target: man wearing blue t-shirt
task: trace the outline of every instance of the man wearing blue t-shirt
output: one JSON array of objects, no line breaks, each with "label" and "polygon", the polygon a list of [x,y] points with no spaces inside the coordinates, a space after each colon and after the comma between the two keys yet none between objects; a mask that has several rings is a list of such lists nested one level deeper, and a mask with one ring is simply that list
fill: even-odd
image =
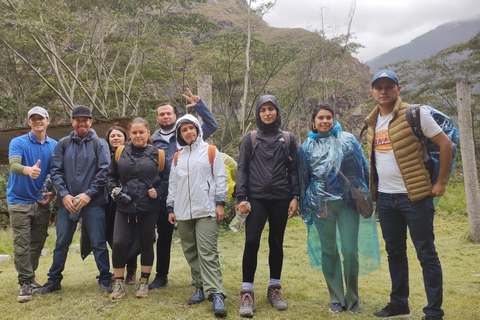
[{"label": "man wearing blue t-shirt", "polygon": [[35,271],[38,266],[39,259],[46,239],[51,212],[51,202],[54,196],[52,192],[44,193],[45,200],[37,200],[37,196],[50,171],[50,162],[52,153],[57,141],[48,137],[46,131],[50,121],[48,112],[44,108],[37,106],[28,111],[28,123],[31,128],[30,132],[12,140],[9,147],[9,159],[10,171],[7,189],[7,200],[12,232],[14,251],[14,262],[18,275],[20,291],[17,297],[17,302],[25,302],[32,299],[32,290],[40,286],[35,281]]}]

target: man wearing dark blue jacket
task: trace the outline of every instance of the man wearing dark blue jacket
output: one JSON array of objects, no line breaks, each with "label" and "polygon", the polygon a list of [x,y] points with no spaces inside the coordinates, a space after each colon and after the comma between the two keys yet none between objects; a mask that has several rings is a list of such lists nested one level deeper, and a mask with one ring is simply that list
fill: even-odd
[{"label": "man wearing dark blue jacket", "polygon": [[62,273],[64,269],[68,251],[70,245],[80,217],[89,235],[94,256],[100,275],[98,280],[101,292],[111,292],[111,278],[109,256],[105,238],[105,215],[104,206],[108,203],[108,199],[105,180],[108,167],[110,163],[110,156],[108,144],[105,140],[99,139],[96,133],[91,127],[93,121],[90,109],[85,106],[75,106],[72,111],[72,125],[74,129],[69,136],[62,138],[54,149],[51,162],[51,171],[52,179],[58,193],[57,200],[59,208],[57,219],[57,238],[53,258],[53,262],[48,274],[48,282],[35,292],[43,294],[61,289]]},{"label": "man wearing dark blue jacket", "polygon": [[[156,275],[154,281],[149,285],[149,289],[154,289],[164,287],[168,284],[168,276],[170,261],[170,256],[172,237],[174,227],[168,220],[168,215],[166,205],[166,199],[168,190],[165,190],[162,197],[159,217],[157,223],[157,233],[158,233],[156,258],[157,256]],[[157,130],[152,134],[152,139],[155,145],[165,151],[166,162],[170,167],[175,153],[178,150],[175,135],[175,125],[177,118],[177,110],[168,103],[163,103],[157,106],[157,121],[161,128]],[[205,104],[201,100],[199,96],[193,95],[191,91],[187,87],[187,94],[182,96],[189,101],[187,108],[192,107],[195,112],[200,116],[203,122],[202,127],[204,140],[211,136],[217,129],[218,125],[212,114]]]}]

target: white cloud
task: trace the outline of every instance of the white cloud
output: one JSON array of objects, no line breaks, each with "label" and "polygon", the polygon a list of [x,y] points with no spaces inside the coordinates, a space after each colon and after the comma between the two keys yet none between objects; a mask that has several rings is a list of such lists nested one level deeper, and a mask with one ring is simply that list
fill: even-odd
[{"label": "white cloud", "polygon": [[[352,27],[352,31],[356,36],[356,41],[365,46],[356,56],[362,61],[367,61],[393,48],[407,43],[419,36],[447,22],[471,19],[480,16],[480,7],[477,0],[404,0],[396,1],[374,0],[357,0]],[[348,14],[352,0],[333,0],[329,1],[309,0],[278,0],[276,5],[264,18],[272,27],[279,27],[294,28],[298,27],[313,30],[320,30],[322,25],[322,7],[323,9],[323,24],[327,35],[331,37],[339,35],[346,32]]]}]

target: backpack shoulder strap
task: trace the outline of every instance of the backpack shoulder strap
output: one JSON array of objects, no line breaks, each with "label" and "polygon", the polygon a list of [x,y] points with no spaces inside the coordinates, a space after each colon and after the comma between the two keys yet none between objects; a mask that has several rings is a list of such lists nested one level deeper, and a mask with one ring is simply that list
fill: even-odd
[{"label": "backpack shoulder strap", "polygon": [[163,172],[165,165],[165,151],[163,149],[159,148],[158,151],[158,170],[159,172]]},{"label": "backpack shoulder strap", "polygon": [[288,150],[290,146],[291,136],[289,132],[287,131],[283,131],[282,130],[284,139],[287,149]]},{"label": "backpack shoulder strap", "polygon": [[251,141],[251,142],[252,148],[256,139],[257,131],[251,131],[250,135]]},{"label": "backpack shoulder strap", "polygon": [[406,115],[406,119],[408,123],[412,129],[413,133],[419,138],[423,138],[424,136],[423,132],[421,128],[420,109],[421,105],[419,104],[413,104],[415,105],[411,105],[407,106]]},{"label": "backpack shoulder strap", "polygon": [[214,161],[216,152],[216,146],[214,145],[209,145],[208,148],[208,154],[210,166],[213,168]]},{"label": "backpack shoulder strap", "polygon": [[115,156],[114,158],[116,163],[118,164],[119,162],[119,160],[123,151],[124,151],[125,146],[124,145],[120,145],[116,150],[115,152]]},{"label": "backpack shoulder strap", "polygon": [[69,144],[70,144],[71,138],[72,137],[68,136],[63,140],[62,147],[63,152],[64,154],[66,150]]},{"label": "backpack shoulder strap", "polygon": [[180,149],[179,151],[175,152],[173,159],[173,164],[176,166],[178,162],[178,158],[181,151]]}]

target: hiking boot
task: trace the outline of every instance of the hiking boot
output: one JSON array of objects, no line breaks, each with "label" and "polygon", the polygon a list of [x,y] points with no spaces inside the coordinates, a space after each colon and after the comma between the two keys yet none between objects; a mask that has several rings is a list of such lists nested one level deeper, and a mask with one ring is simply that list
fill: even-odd
[{"label": "hiking boot", "polygon": [[423,318],[422,316],[422,320],[443,320],[443,317],[440,316],[426,315]]},{"label": "hiking boot", "polygon": [[149,285],[149,289],[155,289],[165,287],[168,285],[168,276],[159,276],[157,275],[153,281]]},{"label": "hiking boot", "polygon": [[343,312],[343,306],[339,303],[330,303],[329,310],[330,312],[335,313]]},{"label": "hiking boot", "polygon": [[395,305],[391,303],[388,303],[386,307],[385,307],[381,310],[374,313],[374,316],[379,317],[387,318],[402,317],[406,317],[410,316],[410,310],[408,306],[401,306]]},{"label": "hiking boot", "polygon": [[242,290],[240,294],[241,298],[241,306],[239,310],[239,316],[241,317],[252,318],[254,315],[254,295],[253,291],[246,290]]},{"label": "hiking boot", "polygon": [[119,281],[121,282],[115,282],[112,292],[110,295],[110,299],[112,299],[113,300],[122,298],[125,294],[125,286],[126,286],[124,281]]},{"label": "hiking boot", "polygon": [[32,290],[31,286],[29,282],[24,282],[20,284],[19,293],[19,294],[17,297],[17,301],[21,303],[26,302],[32,300]]},{"label": "hiking boot", "polygon": [[357,307],[353,307],[349,309],[350,312],[355,313],[361,313],[361,309],[358,305]]},{"label": "hiking boot", "polygon": [[136,288],[136,292],[135,297],[138,298],[147,298],[148,296],[148,281],[139,281],[137,284]]},{"label": "hiking boot", "polygon": [[128,285],[134,285],[136,282],[136,268],[131,268],[127,267],[127,274],[125,280],[125,284]]},{"label": "hiking boot", "polygon": [[279,285],[270,285],[267,290],[267,298],[273,308],[279,311],[282,311],[287,309],[287,305],[281,294],[281,286]]},{"label": "hiking boot", "polygon": [[47,282],[41,287],[36,289],[35,292],[37,294],[47,294],[56,291],[61,290],[61,285],[59,281],[58,283],[52,282]]},{"label": "hiking boot", "polygon": [[32,293],[35,293],[37,289],[41,288],[43,286],[41,285],[37,282],[34,280],[30,285],[32,289]]},{"label": "hiking boot", "polygon": [[103,283],[99,283],[100,288],[100,292],[103,293],[112,293],[112,286],[111,282],[101,282]]},{"label": "hiking boot", "polygon": [[188,303],[189,305],[196,304],[203,302],[205,300],[205,296],[203,291],[203,287],[196,287],[195,293],[192,295],[188,301]]},{"label": "hiking boot", "polygon": [[213,298],[212,308],[215,316],[218,317],[226,317],[227,313],[227,311],[224,304],[224,296],[223,294],[219,292],[214,292],[216,293],[212,293],[212,300]]}]

